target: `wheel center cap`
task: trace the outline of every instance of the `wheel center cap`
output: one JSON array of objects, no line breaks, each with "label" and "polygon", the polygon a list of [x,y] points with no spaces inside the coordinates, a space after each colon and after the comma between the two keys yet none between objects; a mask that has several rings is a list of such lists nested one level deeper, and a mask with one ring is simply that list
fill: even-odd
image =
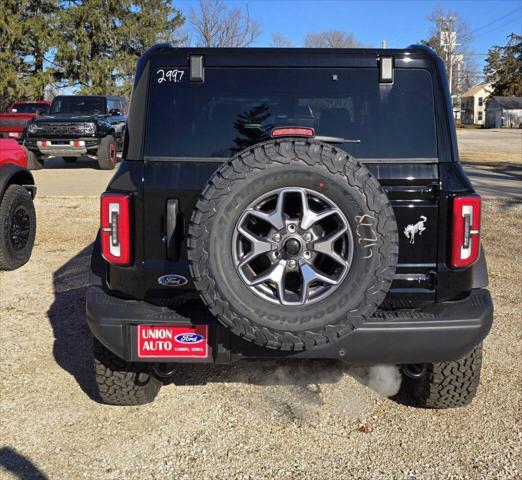
[{"label": "wheel center cap", "polygon": [[284,247],[285,252],[289,255],[294,256],[298,254],[300,252],[301,248],[301,244],[298,240],[294,238],[290,238],[285,242]]}]

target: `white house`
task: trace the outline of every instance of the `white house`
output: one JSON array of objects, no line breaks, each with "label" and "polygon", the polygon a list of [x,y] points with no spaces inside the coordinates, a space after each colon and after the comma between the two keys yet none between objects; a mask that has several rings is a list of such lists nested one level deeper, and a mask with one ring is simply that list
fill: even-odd
[{"label": "white house", "polygon": [[492,87],[491,83],[482,83],[472,87],[461,96],[461,123],[464,125],[485,125],[485,118],[486,102],[492,91]]},{"label": "white house", "polygon": [[494,96],[489,99],[486,109],[486,128],[522,128],[522,97],[514,97],[516,96],[506,97]]}]

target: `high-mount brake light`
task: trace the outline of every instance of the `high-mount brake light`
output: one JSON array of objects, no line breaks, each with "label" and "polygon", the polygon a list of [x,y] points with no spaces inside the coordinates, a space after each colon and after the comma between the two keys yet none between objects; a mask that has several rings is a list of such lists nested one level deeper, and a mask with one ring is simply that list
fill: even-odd
[{"label": "high-mount brake light", "polygon": [[129,265],[131,258],[130,231],[130,207],[131,199],[130,195],[114,193],[105,193],[101,195],[100,226],[102,255],[106,261],[113,264],[122,265]]},{"label": "high-mount brake light", "polygon": [[480,228],[481,200],[479,196],[474,195],[472,196],[458,196],[453,199],[453,206],[451,262],[451,266],[455,268],[460,268],[469,266],[476,262],[479,257],[480,251]]},{"label": "high-mount brake light", "polygon": [[271,137],[274,138],[280,137],[291,136],[305,137],[310,138],[315,136],[315,132],[313,128],[309,127],[275,127],[271,132]]}]

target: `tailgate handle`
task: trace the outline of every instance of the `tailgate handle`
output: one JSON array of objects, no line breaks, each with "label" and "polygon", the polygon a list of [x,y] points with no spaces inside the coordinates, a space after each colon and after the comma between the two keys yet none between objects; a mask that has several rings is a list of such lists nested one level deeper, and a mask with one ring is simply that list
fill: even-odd
[{"label": "tailgate handle", "polygon": [[166,226],[166,235],[167,257],[173,260],[177,259],[179,255],[179,245],[176,245],[180,242],[176,242],[176,238],[180,238],[180,235],[176,235],[176,230],[177,222],[179,211],[179,203],[177,199],[167,199]]}]

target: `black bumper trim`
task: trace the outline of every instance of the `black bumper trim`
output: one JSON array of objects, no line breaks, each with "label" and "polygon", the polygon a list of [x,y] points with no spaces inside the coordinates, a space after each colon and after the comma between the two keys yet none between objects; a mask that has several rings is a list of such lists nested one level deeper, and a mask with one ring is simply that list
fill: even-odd
[{"label": "black bumper trim", "polygon": [[[115,354],[128,361],[137,361],[136,344],[136,328],[138,324],[159,325],[193,325],[204,324],[209,325],[212,357],[201,361],[220,363],[241,359],[264,358],[268,359],[283,358],[337,358],[349,363],[370,364],[384,363],[399,364],[436,362],[455,360],[462,357],[486,337],[491,328],[493,319],[493,306],[490,292],[485,289],[472,290],[471,294],[463,300],[433,304],[421,310],[378,311],[370,320],[346,337],[336,342],[308,351],[278,351],[259,347],[232,334],[223,326],[202,306],[175,310],[157,306],[141,301],[121,299],[107,294],[101,287],[93,286],[87,290],[86,311],[88,324],[94,336]],[[149,361],[177,361],[174,359]]]}]

